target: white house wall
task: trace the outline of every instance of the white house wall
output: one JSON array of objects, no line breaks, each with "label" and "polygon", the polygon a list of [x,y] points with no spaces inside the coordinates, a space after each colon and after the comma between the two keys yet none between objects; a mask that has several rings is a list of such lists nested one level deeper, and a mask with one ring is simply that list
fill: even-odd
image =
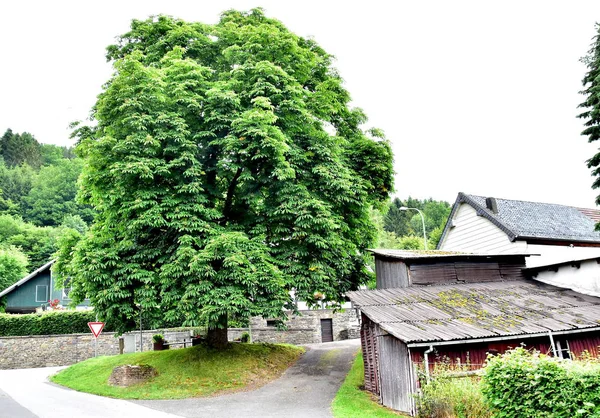
[{"label": "white house wall", "polygon": [[446,235],[440,246],[440,250],[451,251],[478,252],[500,254],[522,253],[529,254],[539,254],[539,256],[526,257],[526,267],[535,267],[575,260],[596,257],[600,257],[600,248],[557,245],[548,245],[530,244],[522,240],[511,241],[506,233],[487,219],[478,215],[471,205],[462,203],[458,208],[453,219],[454,227],[448,230]]},{"label": "white house wall", "polygon": [[600,265],[596,260],[586,261],[581,263],[579,268],[568,265],[559,267],[558,271],[543,271],[538,273],[535,279],[539,281],[559,287],[571,289],[580,293],[596,296],[600,296]]},{"label": "white house wall", "polygon": [[452,251],[476,252],[501,254],[508,253],[522,253],[526,252],[527,243],[523,242],[511,242],[505,232],[504,232],[487,219],[477,214],[474,208],[467,204],[462,203],[458,208],[453,219],[453,227],[447,231],[445,238],[440,246],[440,250]]},{"label": "white house wall", "polygon": [[528,257],[526,260],[527,267],[536,267],[544,265],[555,264],[570,261],[596,257],[600,257],[600,248],[594,247],[579,247],[543,245],[535,244],[530,244],[526,246],[526,252],[533,254],[540,254],[540,257]]}]

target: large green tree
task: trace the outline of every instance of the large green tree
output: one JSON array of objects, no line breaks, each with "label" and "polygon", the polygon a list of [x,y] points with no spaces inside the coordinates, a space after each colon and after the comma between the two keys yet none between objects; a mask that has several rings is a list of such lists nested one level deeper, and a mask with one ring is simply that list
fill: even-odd
[{"label": "large green tree", "polygon": [[369,207],[386,201],[392,186],[392,156],[389,144],[378,130],[365,131],[361,127],[367,120],[362,111],[349,107],[350,97],[332,63],[332,57],[314,42],[291,33],[279,21],[267,18],[259,8],[249,12],[227,11],[216,25],[186,22],[163,16],[143,21],[133,21],[130,31],[108,48],[108,58],[114,61],[115,74],[106,85],[93,111],[98,127],[81,129],[78,150],[86,160],[81,180],[85,200],[98,210],[95,222],[73,250],[61,251],[60,270],[72,277],[74,298],[88,296],[102,318],[121,331],[135,327],[137,305],[150,315],[176,319],[181,313],[188,324],[208,323],[210,343],[218,347],[226,343],[227,319],[254,316],[280,317],[290,300],[289,291],[295,289],[297,296],[310,302],[317,292],[324,294],[327,302],[341,302],[345,293],[368,280],[365,251],[377,235],[369,216]]}]

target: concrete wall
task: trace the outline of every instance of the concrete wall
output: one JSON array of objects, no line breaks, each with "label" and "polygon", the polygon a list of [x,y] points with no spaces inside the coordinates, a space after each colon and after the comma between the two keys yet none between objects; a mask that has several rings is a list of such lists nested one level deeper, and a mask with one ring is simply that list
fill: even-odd
[{"label": "concrete wall", "polygon": [[551,269],[539,271],[534,277],[534,279],[554,286],[571,289],[577,292],[594,296],[600,297],[600,265],[595,259],[569,265],[558,266],[555,272]]}]

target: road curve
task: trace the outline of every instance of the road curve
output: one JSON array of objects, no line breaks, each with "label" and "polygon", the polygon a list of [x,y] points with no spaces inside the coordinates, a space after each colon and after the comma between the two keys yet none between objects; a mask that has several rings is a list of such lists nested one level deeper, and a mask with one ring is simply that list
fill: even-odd
[{"label": "road curve", "polygon": [[242,392],[210,398],[193,398],[181,400],[137,401],[132,402],[158,410],[190,418],[228,418],[232,417],[257,418],[283,417],[290,418],[332,418],[330,409],[331,403],[350,368],[354,357],[360,346],[360,340],[354,339],[329,343],[307,345],[308,351],[278,379],[254,391]]},{"label": "road curve", "polygon": [[308,345],[308,351],[278,379],[256,390],[208,398],[195,398],[179,400],[149,401],[128,401],[109,398],[78,392],[50,383],[47,378],[62,367],[9,370],[0,370],[0,418],[54,418],[58,416],[85,418],[121,418],[125,417],[168,418],[184,417],[203,418],[257,417],[264,418],[284,416],[288,418],[331,418],[330,405],[338,389],[351,366],[353,358],[360,346],[360,340],[347,340],[338,342]]}]

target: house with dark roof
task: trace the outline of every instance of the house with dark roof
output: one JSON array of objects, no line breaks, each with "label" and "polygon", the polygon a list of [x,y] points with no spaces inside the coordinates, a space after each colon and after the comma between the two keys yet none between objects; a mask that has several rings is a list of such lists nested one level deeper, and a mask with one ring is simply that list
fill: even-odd
[{"label": "house with dark roof", "polygon": [[600,211],[548,203],[532,202],[471,195],[460,192],[456,199],[437,248],[444,251],[459,251],[491,253],[517,253],[540,254],[527,260],[527,266],[532,267],[600,256],[600,232],[595,230],[595,224],[600,221]]},{"label": "house with dark roof", "polygon": [[585,353],[597,357],[600,344],[600,298],[530,279],[523,274],[526,254],[473,254],[453,252],[412,252],[388,250],[375,250],[378,289],[351,292],[347,295],[361,314],[361,340],[365,372],[365,388],[378,396],[383,405],[415,416],[415,396],[418,392],[419,376],[428,376],[438,363],[459,365],[474,370],[482,367],[488,354],[500,354],[521,344],[561,358],[572,358]]},{"label": "house with dark roof", "polygon": [[[55,278],[52,272],[52,266],[56,260],[52,260],[29,274],[19,281],[0,292],[0,298],[6,299],[6,304],[5,309],[7,313],[33,313],[39,308],[44,308],[48,306],[50,301],[58,300],[60,305],[67,306],[71,301],[69,294],[69,288],[56,288]],[[89,300],[85,299],[77,308],[89,308]]]}]

